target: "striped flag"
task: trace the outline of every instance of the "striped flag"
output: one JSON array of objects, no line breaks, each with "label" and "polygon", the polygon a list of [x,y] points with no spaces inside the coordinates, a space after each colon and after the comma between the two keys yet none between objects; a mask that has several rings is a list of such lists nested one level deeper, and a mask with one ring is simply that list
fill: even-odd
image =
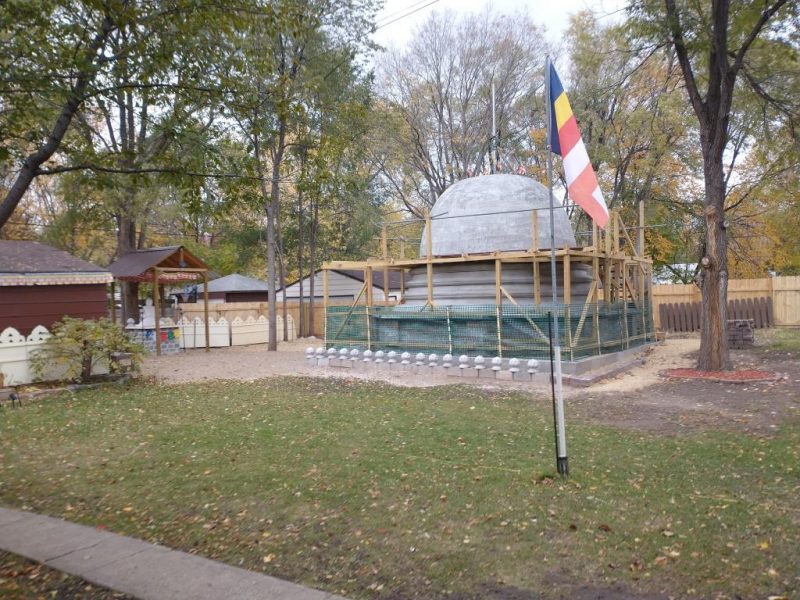
[{"label": "striped flag", "polygon": [[569,197],[586,211],[600,227],[605,227],[609,219],[609,212],[600,189],[579,130],[576,119],[555,69],[551,63],[549,73],[549,89],[551,106],[550,139],[552,152],[562,156]]}]

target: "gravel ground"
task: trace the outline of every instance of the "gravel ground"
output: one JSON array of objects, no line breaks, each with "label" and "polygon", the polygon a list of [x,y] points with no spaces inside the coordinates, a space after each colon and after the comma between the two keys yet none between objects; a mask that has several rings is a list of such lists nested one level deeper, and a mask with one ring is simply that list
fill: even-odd
[{"label": "gravel ground", "polygon": [[[268,352],[266,344],[212,348],[210,352],[192,350],[169,356],[148,356],[144,361],[143,374],[162,383],[183,383],[224,379],[250,381],[276,376],[293,376],[334,377],[380,381],[402,386],[423,387],[461,383],[483,387],[505,387],[544,390],[549,388],[548,384],[536,384],[504,381],[410,376],[403,373],[369,372],[311,367],[305,360],[305,348],[321,346],[321,341],[314,337],[300,340],[279,343],[278,352]],[[697,350],[700,342],[698,338],[676,338],[654,346],[647,353],[647,359],[643,365],[638,364],[614,379],[592,385],[592,391],[635,391],[663,381],[657,373],[662,369],[692,366],[692,361],[686,355]],[[580,394],[582,390],[565,388],[565,396]]]},{"label": "gravel ground", "polygon": [[[533,385],[528,383],[466,379],[456,379],[452,377],[410,377],[404,374],[357,372],[335,368],[323,369],[309,366],[304,358],[305,348],[321,346],[321,341],[315,338],[310,338],[279,344],[278,352],[267,352],[265,344],[211,349],[207,354],[204,350],[189,350],[177,355],[156,357],[148,356],[144,361],[143,374],[164,383],[178,383],[214,380],[255,380],[273,376],[305,376],[355,378],[390,382],[395,385],[415,387],[427,387],[446,384],[466,383],[483,387],[503,386],[526,389],[546,389],[548,384]],[[592,386],[592,391],[635,391],[663,381],[658,374],[661,369],[687,367],[694,363],[687,355],[699,348],[699,338],[676,338],[654,346],[648,352],[645,364],[635,366],[621,375],[607,381],[602,381]],[[581,391],[566,389],[566,395],[573,395]]]}]

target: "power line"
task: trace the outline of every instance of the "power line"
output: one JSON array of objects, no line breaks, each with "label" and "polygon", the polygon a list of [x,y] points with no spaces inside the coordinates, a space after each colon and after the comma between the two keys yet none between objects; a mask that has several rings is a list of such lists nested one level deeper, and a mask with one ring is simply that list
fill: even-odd
[{"label": "power line", "polygon": [[[431,1],[401,16],[384,23],[376,27],[376,31],[401,20],[411,15],[440,1],[441,0],[431,0]],[[410,6],[416,6],[415,4]]]},{"label": "power line", "polygon": [[383,22],[391,19],[430,0],[418,0],[405,7],[395,11],[387,14],[380,18],[376,20],[376,26]]}]

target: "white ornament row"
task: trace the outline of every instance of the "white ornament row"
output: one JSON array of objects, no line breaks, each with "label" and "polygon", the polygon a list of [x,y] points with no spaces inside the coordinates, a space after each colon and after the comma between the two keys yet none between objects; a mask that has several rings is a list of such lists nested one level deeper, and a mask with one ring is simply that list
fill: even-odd
[{"label": "white ornament row", "polygon": [[498,356],[488,359],[482,356],[471,357],[464,355],[456,357],[450,354],[442,355],[432,354],[389,351],[388,352],[342,348],[338,349],[331,349],[307,347],[305,357],[308,363],[317,367],[333,367],[357,369],[388,370],[466,377],[505,379],[523,381],[531,381],[539,372],[539,362],[535,359],[523,360],[516,358],[505,360]]}]

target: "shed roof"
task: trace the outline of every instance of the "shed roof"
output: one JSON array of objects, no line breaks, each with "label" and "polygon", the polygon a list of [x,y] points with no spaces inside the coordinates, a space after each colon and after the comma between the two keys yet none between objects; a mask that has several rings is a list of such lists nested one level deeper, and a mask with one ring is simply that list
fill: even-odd
[{"label": "shed roof", "polygon": [[231,274],[212,281],[208,284],[208,292],[268,292],[268,284],[266,282],[239,274]]},{"label": "shed roof", "polygon": [[[395,290],[400,288],[401,280],[401,276],[400,272],[390,270],[388,274],[389,276],[389,290]],[[365,275],[363,271],[359,270],[348,270],[336,269],[335,271],[362,282],[365,280]],[[373,287],[378,288],[383,288],[384,284],[383,273],[382,269],[374,269],[372,275]]]},{"label": "shed roof", "polygon": [[0,286],[25,285],[55,285],[108,283],[112,280],[108,270],[76,257],[64,251],[36,241],[0,240]]},{"label": "shed roof", "polygon": [[[363,270],[353,269],[331,269],[331,270],[362,283],[364,282],[365,276]],[[389,290],[396,290],[400,288],[401,284],[401,276],[399,272],[389,270]],[[384,282],[382,269],[375,269],[373,272],[373,288],[383,288]],[[298,279],[286,285],[287,288],[297,284],[300,280]],[[315,275],[321,273],[323,269],[316,269]],[[303,278],[304,281],[310,278],[310,275]],[[281,287],[276,291],[282,291]]]},{"label": "shed roof", "polygon": [[[207,270],[207,266],[199,259],[182,246],[169,246],[135,251],[122,256],[108,267],[115,279],[126,281],[133,281],[144,282],[153,280],[152,269],[157,268],[184,269],[202,269]],[[159,283],[168,283],[180,281],[192,281],[199,278],[199,273],[190,271],[175,271],[160,274]]]}]

